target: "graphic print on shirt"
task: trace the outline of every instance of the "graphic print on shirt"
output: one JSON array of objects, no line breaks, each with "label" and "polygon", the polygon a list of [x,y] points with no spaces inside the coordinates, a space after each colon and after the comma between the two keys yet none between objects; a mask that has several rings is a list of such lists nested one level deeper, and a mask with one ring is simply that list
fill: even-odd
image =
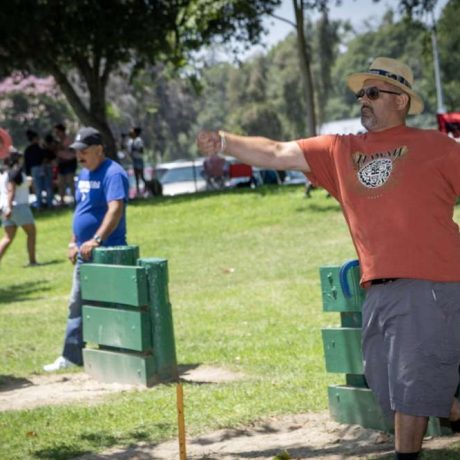
[{"label": "graphic print on shirt", "polygon": [[90,190],[91,189],[100,189],[101,187],[101,181],[80,180],[78,183],[78,189],[81,195],[81,201],[85,201],[87,197]]},{"label": "graphic print on shirt", "polygon": [[376,189],[381,187],[388,183],[400,159],[407,155],[408,149],[406,146],[402,146],[387,152],[379,152],[371,154],[366,154],[359,152],[352,154],[353,166],[356,172],[356,176],[360,184],[369,189]]}]

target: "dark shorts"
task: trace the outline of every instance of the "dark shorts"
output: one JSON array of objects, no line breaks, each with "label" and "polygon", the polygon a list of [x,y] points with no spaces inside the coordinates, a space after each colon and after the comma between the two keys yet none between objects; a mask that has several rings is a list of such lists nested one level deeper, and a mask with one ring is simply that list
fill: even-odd
[{"label": "dark shorts", "polygon": [[385,414],[391,419],[395,411],[414,416],[427,416],[448,417],[459,380],[460,350],[460,282],[445,283],[420,280],[401,279],[390,283],[372,286],[368,289],[363,307],[363,355],[365,376]]},{"label": "dark shorts", "polygon": [[75,175],[75,174],[77,167],[77,160],[70,160],[68,161],[63,161],[58,163],[58,174],[61,175],[66,175],[71,174]]}]

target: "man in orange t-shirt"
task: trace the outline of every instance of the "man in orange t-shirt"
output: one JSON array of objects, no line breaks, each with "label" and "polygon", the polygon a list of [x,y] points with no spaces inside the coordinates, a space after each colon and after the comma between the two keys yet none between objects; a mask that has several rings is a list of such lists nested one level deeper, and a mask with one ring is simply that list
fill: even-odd
[{"label": "man in orange t-shirt", "polygon": [[388,58],[376,58],[367,71],[350,75],[346,81],[361,105],[361,122],[368,132],[360,135],[328,135],[287,142],[279,142],[260,137],[246,137],[224,132],[202,131],[197,138],[198,147],[204,154],[227,153],[247,164],[277,170],[299,170],[304,172],[313,184],[322,186],[340,202],[360,261],[362,277],[361,282],[366,289],[366,300],[363,306],[363,357],[365,376],[385,414],[395,423],[395,459],[415,459],[419,456],[429,416],[449,418],[454,424],[460,420],[460,403],[454,396],[459,382],[460,342],[460,232],[452,216],[457,197],[460,193],[460,145],[445,135],[436,131],[410,128],[405,125],[406,116],[423,112],[423,101],[412,88],[413,74],[409,67],[400,61]]}]

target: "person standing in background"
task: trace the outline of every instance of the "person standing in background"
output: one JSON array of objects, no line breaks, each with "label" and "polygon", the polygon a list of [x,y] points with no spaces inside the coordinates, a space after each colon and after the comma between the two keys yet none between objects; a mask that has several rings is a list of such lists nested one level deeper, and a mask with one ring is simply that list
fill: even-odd
[{"label": "person standing in background", "polygon": [[40,143],[40,138],[37,132],[30,130],[26,130],[26,137],[30,143],[24,151],[24,166],[26,175],[32,177],[33,184],[36,197],[36,207],[39,211],[44,207],[43,200],[43,192],[46,192],[46,207],[51,208],[53,207],[52,171],[49,159],[49,153]]},{"label": "person standing in background", "polygon": [[136,196],[139,197],[140,195],[140,180],[142,180],[144,184],[144,190],[146,190],[146,181],[144,175],[144,145],[140,135],[142,131],[140,127],[133,127],[129,132],[129,139],[127,144],[128,152],[132,160],[134,173],[135,177],[136,187]]},{"label": "person standing in background", "polygon": [[75,152],[70,147],[71,141],[66,132],[66,126],[60,123],[55,125],[54,132],[58,144],[56,153],[58,170],[58,185],[61,205],[65,205],[65,198],[67,189],[69,188],[72,200],[75,200],[75,175],[77,167],[77,161]]}]

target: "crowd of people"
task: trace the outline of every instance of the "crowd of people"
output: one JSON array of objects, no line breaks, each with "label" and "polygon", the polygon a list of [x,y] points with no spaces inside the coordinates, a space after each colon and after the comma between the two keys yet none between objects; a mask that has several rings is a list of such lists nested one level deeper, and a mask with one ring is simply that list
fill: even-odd
[{"label": "crowd of people", "polygon": [[[36,199],[34,205],[37,210],[70,204],[74,202],[75,187],[74,180],[77,168],[76,152],[69,147],[71,142],[64,124],[60,123],[54,126],[53,132],[48,134],[42,139],[39,133],[30,129],[26,131],[26,136],[29,143],[24,152],[24,168],[26,175],[31,177]],[[57,190],[57,197],[54,196]]]},{"label": "crowd of people", "polygon": [[[79,156],[76,141],[72,142],[65,125],[60,122],[54,126],[53,131],[42,138],[37,131],[29,129],[25,132],[28,144],[23,153],[11,146],[9,154],[0,164],[0,222],[4,229],[4,234],[0,242],[0,261],[15,238],[18,227],[22,228],[27,236],[28,267],[38,265],[36,255],[36,241],[37,231],[32,210],[38,211],[64,206],[78,206],[79,195],[76,185],[80,184],[77,174],[78,164],[80,162],[81,171],[85,171],[85,162]],[[126,150],[129,162],[124,164],[126,169],[132,166],[136,183],[136,197],[143,197],[151,184],[144,178],[144,163],[143,159],[144,149],[140,127],[130,129],[128,142],[123,146]],[[98,133],[98,141],[102,147],[102,136]],[[31,199],[30,188],[31,184],[35,200]],[[129,199],[129,190],[125,195]],[[144,181],[141,189],[140,181]]]},{"label": "crowd of people", "polygon": [[[34,193],[37,200],[31,205],[38,210],[47,209],[75,204],[75,181],[78,165],[75,150],[70,147],[72,141],[64,124],[60,123],[54,126],[53,130],[42,138],[37,131],[30,129],[25,132],[28,143],[23,155],[23,164],[25,175],[31,178]],[[122,135],[121,149],[125,151],[127,161],[124,165],[126,169],[132,167],[136,186],[136,197],[142,197],[148,194],[150,185],[144,174],[144,145],[141,136],[141,127],[132,127],[129,132],[128,136]]]}]

